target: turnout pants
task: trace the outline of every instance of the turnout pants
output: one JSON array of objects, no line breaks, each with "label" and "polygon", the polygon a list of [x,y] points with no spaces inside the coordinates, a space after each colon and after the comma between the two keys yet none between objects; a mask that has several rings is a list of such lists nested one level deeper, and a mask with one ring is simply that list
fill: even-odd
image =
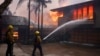
[{"label": "turnout pants", "polygon": [[32,56],[35,56],[36,49],[38,49],[40,52],[40,56],[44,56],[43,55],[41,44],[37,44],[39,45],[34,45],[34,49],[32,53]]},{"label": "turnout pants", "polygon": [[7,47],[6,56],[13,56],[13,43],[7,43]]}]

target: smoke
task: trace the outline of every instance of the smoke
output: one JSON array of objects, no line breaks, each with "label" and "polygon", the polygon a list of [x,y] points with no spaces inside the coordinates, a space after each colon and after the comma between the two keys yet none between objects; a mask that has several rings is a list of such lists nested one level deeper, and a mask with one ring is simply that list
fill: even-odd
[{"label": "smoke", "polygon": [[60,7],[67,6],[80,3],[89,1],[93,1],[91,0],[59,0],[59,5]]},{"label": "smoke", "polygon": [[[57,24],[57,21],[53,21],[50,16],[49,12],[44,12],[43,15],[44,13],[43,22],[43,26],[47,28],[50,28],[55,26],[56,28]],[[31,20],[35,23],[37,24],[38,20],[37,21],[36,16],[33,11],[31,14]],[[41,19],[40,22],[41,24]]]},{"label": "smoke", "polygon": [[[26,4],[27,10],[29,10],[29,0],[19,0],[18,2],[15,10],[14,13],[15,14],[17,10],[21,7],[22,7],[22,6],[26,1],[27,3],[26,2],[27,6]],[[36,10],[37,4],[34,0],[30,0],[30,10],[31,12],[34,11],[35,8]]]},{"label": "smoke", "polygon": [[[12,14],[13,15],[17,16],[26,17],[28,20],[28,6],[29,0],[13,0],[11,4],[9,6],[9,10]],[[51,27],[55,25],[57,25],[57,23],[52,21],[49,15],[49,12],[50,8],[49,7],[52,7],[50,6],[47,8],[45,8],[44,11],[44,27]],[[31,16],[31,21],[37,25],[37,21],[36,16],[34,13],[35,13],[35,8],[37,7],[38,3],[37,4],[34,0],[30,0],[31,2],[30,6]],[[50,0],[46,0],[46,3],[50,2],[52,2]],[[0,0],[1,3],[3,0]],[[52,3],[56,4],[57,2],[56,3],[54,2]],[[48,4],[51,5],[50,3]],[[54,0],[54,1],[55,1],[56,0]],[[55,5],[55,7],[56,7],[56,6]],[[46,10],[45,11],[45,9],[46,9]],[[47,10],[48,9],[48,12]]]},{"label": "smoke", "polygon": [[10,10],[9,11],[9,7],[6,7],[8,8],[4,11],[2,15],[10,15],[11,17],[12,14]]},{"label": "smoke", "polygon": [[0,0],[0,6],[4,1],[5,0]]},{"label": "smoke", "polygon": [[19,0],[18,5],[17,3],[16,11],[20,6],[20,5],[26,0]]},{"label": "smoke", "polygon": [[47,16],[44,16],[44,24],[48,26],[50,25],[57,26],[58,21],[59,20],[55,21],[52,20],[50,15],[49,12],[46,12],[43,14]]},{"label": "smoke", "polygon": [[[15,9],[14,13],[12,14],[16,14],[16,12],[23,4],[26,0],[19,0]],[[30,0],[28,0],[26,4],[28,5],[28,1]]]}]

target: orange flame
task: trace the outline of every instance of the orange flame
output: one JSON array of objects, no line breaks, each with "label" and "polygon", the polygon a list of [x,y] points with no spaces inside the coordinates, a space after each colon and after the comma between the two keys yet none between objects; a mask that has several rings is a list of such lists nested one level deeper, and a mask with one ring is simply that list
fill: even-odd
[{"label": "orange flame", "polygon": [[77,10],[74,10],[73,15],[73,19],[77,19]]},{"label": "orange flame", "polygon": [[87,18],[90,20],[93,20],[93,14],[94,10],[93,9],[93,5],[88,5],[90,6],[85,6],[81,8],[75,9],[73,12],[73,19],[76,19]]},{"label": "orange flame", "polygon": [[15,39],[18,39],[18,32],[13,32],[13,35]]},{"label": "orange flame", "polygon": [[78,10],[78,19],[81,19],[82,17],[82,9],[80,7]]},{"label": "orange flame", "polygon": [[63,17],[63,12],[54,11],[50,11],[50,15],[53,21],[57,21],[59,17]]},{"label": "orange flame", "polygon": [[91,6],[93,5],[89,6],[89,18],[90,20],[93,19],[93,6]]},{"label": "orange flame", "polygon": [[83,7],[83,16],[85,19],[88,15],[88,11],[87,7]]}]

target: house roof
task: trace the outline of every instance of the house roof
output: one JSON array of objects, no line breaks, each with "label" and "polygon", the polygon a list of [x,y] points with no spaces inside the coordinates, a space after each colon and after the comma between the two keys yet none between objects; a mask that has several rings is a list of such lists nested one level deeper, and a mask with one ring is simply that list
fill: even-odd
[{"label": "house roof", "polygon": [[[2,24],[6,25],[4,24],[6,24],[19,25],[28,25],[28,19],[24,17],[17,16],[13,16],[3,15],[2,18]],[[31,21],[31,23],[32,23],[32,22]]]},{"label": "house roof", "polygon": [[78,8],[82,6],[86,6],[94,3],[92,2],[94,1],[90,1],[82,3],[81,3],[68,6],[58,8],[52,9],[50,10],[53,11],[64,11],[62,10],[67,9]]}]

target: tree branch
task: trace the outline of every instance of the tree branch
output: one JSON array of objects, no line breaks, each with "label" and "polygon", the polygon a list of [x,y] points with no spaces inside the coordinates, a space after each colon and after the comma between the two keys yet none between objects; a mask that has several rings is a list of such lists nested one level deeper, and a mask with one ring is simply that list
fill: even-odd
[{"label": "tree branch", "polygon": [[9,5],[13,0],[5,0],[0,6],[0,16],[4,11]]}]

